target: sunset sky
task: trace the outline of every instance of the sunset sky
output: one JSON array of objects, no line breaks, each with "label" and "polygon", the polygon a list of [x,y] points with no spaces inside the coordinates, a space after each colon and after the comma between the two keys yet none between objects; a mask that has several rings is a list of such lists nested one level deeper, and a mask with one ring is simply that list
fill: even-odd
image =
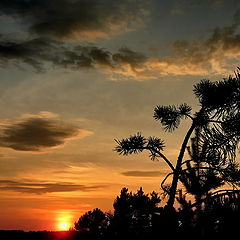
[{"label": "sunset sky", "polygon": [[156,136],[165,140],[165,153],[174,163],[184,132],[188,126],[187,120],[175,133],[166,133],[153,118],[153,110],[156,105],[180,104],[185,102],[197,109],[197,104],[192,91],[193,85],[203,79],[220,80],[233,72],[239,64],[240,56],[240,1],[236,0],[53,0],[0,0],[0,110],[0,229],[47,230],[59,230],[61,224],[68,228],[85,212],[97,207],[105,211],[112,210],[113,201],[123,186],[134,192],[142,185],[144,192],[160,191],[159,184],[169,169],[162,161],[154,162],[149,159],[147,153],[128,157],[120,156],[113,151],[115,144],[114,139],[120,139],[140,131],[145,136]]}]

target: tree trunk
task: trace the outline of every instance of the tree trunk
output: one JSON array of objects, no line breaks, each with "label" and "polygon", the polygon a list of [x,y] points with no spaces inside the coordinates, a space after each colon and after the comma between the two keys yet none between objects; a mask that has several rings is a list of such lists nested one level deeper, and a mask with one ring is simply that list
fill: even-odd
[{"label": "tree trunk", "polygon": [[176,194],[178,181],[180,172],[181,172],[181,167],[185,151],[185,150],[187,146],[188,141],[192,133],[195,128],[195,126],[194,122],[193,122],[186,135],[182,144],[182,146],[178,157],[176,167],[173,176],[173,178],[170,190],[169,199],[167,203],[167,205],[169,208],[173,208],[174,203]]}]

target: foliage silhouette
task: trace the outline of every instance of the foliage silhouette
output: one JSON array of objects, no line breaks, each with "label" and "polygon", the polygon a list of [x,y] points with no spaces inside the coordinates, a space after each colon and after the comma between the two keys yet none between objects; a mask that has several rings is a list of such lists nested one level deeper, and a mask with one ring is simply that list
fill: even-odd
[{"label": "foliage silhouette", "polygon": [[[197,129],[195,132],[195,137],[191,138],[191,146],[187,146],[188,153],[191,159],[186,161],[182,163],[182,169],[180,175],[180,180],[183,184],[187,192],[195,196],[196,203],[199,208],[201,208],[200,204],[202,199],[208,195],[210,190],[218,188],[224,184],[224,171],[230,166],[225,163],[223,163],[220,158],[218,153],[215,152],[209,145],[206,139],[202,140],[200,134],[200,133]],[[186,167],[184,168],[184,164]]]},{"label": "foliage silhouette", "polygon": [[103,230],[107,227],[107,214],[103,213],[100,209],[96,208],[91,211],[89,211],[82,215],[74,225],[75,225],[75,229],[78,230],[91,232],[93,234],[102,234]]},{"label": "foliage silhouette", "polygon": [[[238,166],[236,162],[236,151],[240,138],[240,73],[237,71],[234,76],[230,76],[222,81],[212,82],[209,80],[203,80],[196,84],[193,91],[199,102],[200,109],[192,114],[192,109],[188,104],[184,103],[179,106],[156,106],[154,110],[154,118],[161,123],[165,131],[172,132],[179,127],[181,120],[186,118],[191,120],[191,124],[180,147],[179,153],[175,167],[172,163],[163,153],[164,147],[164,141],[156,137],[152,137],[146,138],[139,133],[121,140],[114,140],[118,143],[114,150],[120,154],[125,155],[142,153],[146,149],[150,154],[150,158],[154,160],[161,158],[167,163],[171,171],[166,177],[161,185],[164,190],[170,195],[167,204],[168,208],[172,208],[174,203],[177,190],[178,181],[180,177],[184,183],[185,180],[185,186],[193,190],[194,176],[197,178],[196,171],[200,166],[198,162],[199,167],[192,166],[190,162],[186,162],[187,168],[183,173],[183,159],[189,141],[193,133],[197,131],[200,136],[199,146],[207,158],[204,159],[205,163],[209,164],[215,167],[224,164],[225,168],[221,175],[225,175],[224,180],[233,184],[231,185],[238,186],[240,183],[240,176]],[[221,185],[221,180],[216,172],[212,167],[204,170],[202,175],[205,179],[205,191],[201,185],[201,191],[204,191],[204,194],[213,188]],[[173,176],[171,185],[169,189],[163,186],[166,180],[171,175]],[[191,174],[191,184],[184,179],[188,179]],[[204,152],[207,144],[207,152]]]},{"label": "foliage silhouette", "polygon": [[149,195],[150,194],[145,194],[141,187],[136,193],[128,192],[128,188],[122,188],[120,195],[116,197],[113,204],[114,210],[114,214],[111,222],[115,233],[118,235],[125,234],[133,234],[140,236],[147,233],[151,232],[152,228],[154,224],[154,215],[158,213],[162,209],[157,206],[160,202],[160,198],[157,193],[153,192]]}]

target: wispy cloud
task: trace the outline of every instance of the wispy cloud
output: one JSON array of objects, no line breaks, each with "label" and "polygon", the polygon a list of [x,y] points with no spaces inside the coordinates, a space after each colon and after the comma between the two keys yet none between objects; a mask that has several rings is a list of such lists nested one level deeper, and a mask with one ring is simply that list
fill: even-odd
[{"label": "wispy cloud", "polygon": [[82,138],[93,134],[93,132],[83,129],[77,127],[59,120],[53,119],[43,118],[37,117],[33,117],[19,121],[11,121],[1,126],[0,131],[0,146],[10,148],[21,151],[40,151],[40,150],[61,145],[68,140],[74,138]]},{"label": "wispy cloud", "polygon": [[165,175],[165,174],[159,171],[128,171],[120,173],[125,176],[138,177],[159,177]]},{"label": "wispy cloud", "polygon": [[76,184],[64,182],[58,182],[50,183],[46,182],[20,181],[0,180],[0,191],[11,191],[23,193],[36,194],[41,194],[59,192],[64,192],[81,191],[85,191],[83,192],[96,190],[106,187],[102,185],[86,185]]}]

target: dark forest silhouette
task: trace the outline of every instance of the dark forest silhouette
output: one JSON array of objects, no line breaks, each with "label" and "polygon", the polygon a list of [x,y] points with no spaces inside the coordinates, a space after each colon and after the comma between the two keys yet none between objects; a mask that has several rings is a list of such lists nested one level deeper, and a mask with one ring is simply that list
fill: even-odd
[{"label": "dark forest silhouette", "polygon": [[[154,110],[154,118],[161,123],[165,131],[173,132],[180,125],[181,119],[190,118],[191,124],[180,147],[176,165],[163,154],[164,146],[164,141],[156,137],[145,137],[138,133],[122,140],[116,140],[117,144],[114,150],[118,153],[123,155],[136,154],[146,150],[150,153],[151,160],[163,159],[169,167],[170,171],[163,180],[161,184],[163,194],[154,193],[146,194],[141,187],[136,193],[129,192],[127,188],[122,188],[119,196],[115,198],[113,205],[114,212],[105,212],[97,208],[87,212],[81,216],[67,235],[60,239],[146,239],[151,237],[166,238],[176,237],[187,239],[209,239],[235,236],[238,232],[238,228],[240,216],[240,177],[240,170],[236,158],[240,136],[240,73],[238,70],[234,76],[230,76],[222,81],[212,82],[208,80],[203,80],[194,86],[194,93],[199,103],[199,110],[193,113],[191,107],[185,103],[178,106],[157,106]],[[25,235],[25,239],[54,239],[49,235],[33,234]],[[20,239],[24,232],[8,232],[2,231],[0,236],[17,235],[16,239]],[[168,196],[167,206],[160,206],[162,198]],[[170,184],[167,183],[172,176]]]}]

